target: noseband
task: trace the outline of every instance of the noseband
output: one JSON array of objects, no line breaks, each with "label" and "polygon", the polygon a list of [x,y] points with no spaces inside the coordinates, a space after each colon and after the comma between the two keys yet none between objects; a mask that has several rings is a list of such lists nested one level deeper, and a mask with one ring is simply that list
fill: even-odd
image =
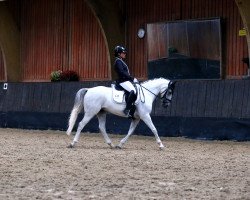
[{"label": "noseband", "polygon": [[170,104],[172,100],[172,95],[171,98],[167,98],[167,94],[171,88],[172,91],[172,89],[169,85],[168,88],[162,93],[164,93],[162,97],[160,98],[163,99],[163,104],[167,104],[166,103]]}]

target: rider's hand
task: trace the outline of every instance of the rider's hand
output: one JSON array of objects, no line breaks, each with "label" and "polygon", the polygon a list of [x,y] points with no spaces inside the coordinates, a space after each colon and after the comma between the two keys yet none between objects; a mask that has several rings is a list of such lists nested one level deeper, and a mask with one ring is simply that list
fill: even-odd
[{"label": "rider's hand", "polygon": [[135,77],[133,81],[134,83],[138,83],[139,82]]}]

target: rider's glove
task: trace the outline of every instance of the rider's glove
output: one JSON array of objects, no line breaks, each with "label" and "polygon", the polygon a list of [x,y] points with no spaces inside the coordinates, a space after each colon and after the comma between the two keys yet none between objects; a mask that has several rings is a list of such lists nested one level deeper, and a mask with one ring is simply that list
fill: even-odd
[{"label": "rider's glove", "polygon": [[139,82],[135,77],[133,80],[134,83],[138,83]]}]

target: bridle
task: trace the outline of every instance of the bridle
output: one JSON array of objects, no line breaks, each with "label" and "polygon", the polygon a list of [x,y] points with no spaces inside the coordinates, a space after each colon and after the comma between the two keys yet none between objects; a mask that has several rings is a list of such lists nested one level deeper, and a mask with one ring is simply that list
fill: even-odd
[{"label": "bridle", "polygon": [[[170,81],[167,87],[164,91],[160,93],[160,97],[145,87],[139,83],[135,83],[137,84],[141,85],[139,86],[143,88],[155,96],[156,98],[163,99],[163,101],[166,101],[167,103],[171,103],[171,99],[167,98],[166,96],[169,89],[173,89],[174,88],[170,88],[173,82],[171,81]],[[142,89],[142,93],[144,98],[143,104],[145,101],[145,96],[143,90]],[[139,88],[139,92],[141,91]]]},{"label": "bridle", "polygon": [[[145,87],[140,84],[139,83],[140,86],[152,94],[157,98],[161,98],[160,99],[164,98],[164,96],[165,96],[168,89],[168,87],[162,92],[160,94],[161,97],[159,97],[159,96],[155,94],[151,91]],[[162,94],[163,94],[163,95],[162,96]]]}]

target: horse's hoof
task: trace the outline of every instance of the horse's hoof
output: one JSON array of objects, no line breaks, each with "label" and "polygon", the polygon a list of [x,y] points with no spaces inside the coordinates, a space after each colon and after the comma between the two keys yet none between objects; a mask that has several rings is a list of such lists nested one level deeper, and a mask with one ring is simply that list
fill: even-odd
[{"label": "horse's hoof", "polygon": [[114,148],[116,147],[111,143],[108,144],[112,150]]},{"label": "horse's hoof", "polygon": [[159,145],[160,150],[164,150],[164,145],[162,144]]},{"label": "horse's hoof", "polygon": [[159,148],[160,150],[164,150],[164,146],[162,145],[163,146],[159,146]]},{"label": "horse's hoof", "polygon": [[75,147],[71,144],[66,147],[70,148],[74,148]]},{"label": "horse's hoof", "polygon": [[66,133],[69,137],[71,134],[71,132],[66,132]]},{"label": "horse's hoof", "polygon": [[118,145],[114,147],[117,149],[122,149],[122,147]]}]

